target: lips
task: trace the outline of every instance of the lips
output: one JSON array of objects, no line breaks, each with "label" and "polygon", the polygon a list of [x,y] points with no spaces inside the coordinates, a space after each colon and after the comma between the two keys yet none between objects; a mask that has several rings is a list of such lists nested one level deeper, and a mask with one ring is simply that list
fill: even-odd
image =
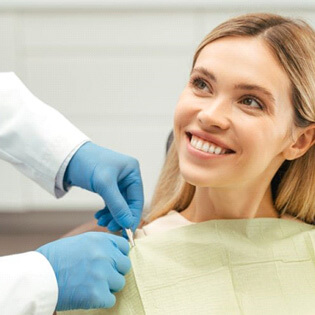
[{"label": "lips", "polygon": [[227,150],[226,153],[235,153],[235,151],[230,148],[220,141],[214,138],[214,137],[199,131],[193,131],[189,132],[185,132],[190,141],[193,135],[203,140],[211,143],[222,148]]}]

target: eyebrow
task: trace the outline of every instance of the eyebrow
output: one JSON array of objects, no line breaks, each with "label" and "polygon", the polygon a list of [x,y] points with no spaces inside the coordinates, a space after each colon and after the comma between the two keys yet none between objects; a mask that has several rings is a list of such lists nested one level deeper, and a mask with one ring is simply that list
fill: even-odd
[{"label": "eyebrow", "polygon": [[[241,83],[234,85],[234,89],[249,90],[254,90],[259,91],[269,98],[270,101],[275,104],[276,103],[275,98],[271,92],[267,89],[261,86],[254,84],[244,83]],[[195,72],[200,73],[204,75],[208,78],[216,83],[217,83],[217,80],[214,74],[209,71],[203,67],[192,68],[191,74],[193,74]]]}]

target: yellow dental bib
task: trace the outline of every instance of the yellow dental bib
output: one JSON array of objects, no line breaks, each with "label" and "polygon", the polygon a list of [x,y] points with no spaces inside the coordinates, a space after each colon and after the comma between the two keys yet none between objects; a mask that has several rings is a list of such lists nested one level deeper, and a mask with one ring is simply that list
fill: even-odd
[{"label": "yellow dental bib", "polygon": [[122,291],[115,294],[117,299],[115,306],[110,309],[57,312],[61,315],[101,315],[110,314],[137,315],[174,314],[178,315],[205,314],[217,315],[242,314],[273,314],[300,315],[315,314],[315,256],[314,252],[315,236],[315,226],[296,221],[272,218],[257,218],[253,219],[223,220],[212,220],[170,230],[161,234],[156,234],[135,240],[136,246],[131,249],[129,255],[132,262],[132,270],[126,275],[126,285]]}]

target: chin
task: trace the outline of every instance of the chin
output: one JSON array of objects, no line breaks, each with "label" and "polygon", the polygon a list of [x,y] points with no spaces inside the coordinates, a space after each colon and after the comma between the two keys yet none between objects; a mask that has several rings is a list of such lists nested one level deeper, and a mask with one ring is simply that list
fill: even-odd
[{"label": "chin", "polygon": [[191,176],[191,174],[187,175],[182,173],[182,176],[186,182],[194,186],[199,187],[211,187],[215,185],[214,181],[209,180],[209,178],[204,178],[204,176],[200,177],[198,177],[195,175]]},{"label": "chin", "polygon": [[224,176],[221,172],[221,174],[214,174],[214,172],[212,172],[208,174],[205,172],[199,173],[190,168],[191,169],[185,170],[180,169],[180,172],[184,180],[188,183],[197,187],[225,187],[225,186],[233,184],[234,180],[229,176],[228,175]]}]

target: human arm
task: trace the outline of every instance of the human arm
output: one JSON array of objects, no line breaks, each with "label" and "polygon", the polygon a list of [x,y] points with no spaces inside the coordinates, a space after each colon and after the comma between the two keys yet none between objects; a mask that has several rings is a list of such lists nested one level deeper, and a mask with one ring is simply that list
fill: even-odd
[{"label": "human arm", "polygon": [[96,145],[86,136],[57,111],[34,96],[14,73],[0,73],[0,159],[6,160],[49,192],[57,197],[62,197],[70,186],[77,186],[98,193],[103,199],[106,205],[102,212],[102,216],[105,217],[111,231],[118,230],[122,227],[135,229],[139,223],[143,205],[143,188],[139,165],[136,159]]},{"label": "human arm", "polygon": [[122,228],[131,228],[134,232],[139,224],[142,213],[144,200],[143,193],[143,188],[139,164],[137,160],[131,157],[97,145],[91,142],[86,142],[73,157],[70,162],[65,173],[64,182],[66,186],[77,186],[99,194],[103,199],[105,204],[105,208],[97,213],[95,217],[99,220],[99,224],[108,228],[112,232],[118,231]]},{"label": "human arm", "polygon": [[51,315],[56,307],[58,292],[57,282],[52,268],[48,261],[40,254],[36,252],[28,252],[26,253],[0,257],[0,306],[1,314],[20,315]]},{"label": "human arm", "polygon": [[125,283],[124,275],[129,271],[131,264],[128,257],[129,249],[129,243],[122,237],[102,232],[90,232],[71,237],[67,237],[44,245],[36,251],[40,253],[48,260],[54,271],[58,285],[58,300],[56,309],[59,310],[110,308],[115,304],[115,297],[112,293],[120,291],[124,287]]},{"label": "human arm", "polygon": [[49,192],[57,197],[61,197],[66,192],[56,190],[55,182],[56,176],[63,162],[74,149],[90,139],[79,130],[57,111],[40,100],[32,94],[18,77],[13,72],[7,73],[0,73],[0,158],[10,163],[17,169]]},{"label": "human arm", "polygon": [[112,293],[121,290],[125,283],[124,275],[129,271],[131,265],[128,257],[129,245],[127,241],[121,237],[102,232],[90,232],[73,237],[69,237],[49,243],[40,247],[37,251],[0,257],[0,304],[1,314],[20,315],[51,315],[55,309],[60,310],[97,308],[109,308],[115,304],[115,298]]}]

